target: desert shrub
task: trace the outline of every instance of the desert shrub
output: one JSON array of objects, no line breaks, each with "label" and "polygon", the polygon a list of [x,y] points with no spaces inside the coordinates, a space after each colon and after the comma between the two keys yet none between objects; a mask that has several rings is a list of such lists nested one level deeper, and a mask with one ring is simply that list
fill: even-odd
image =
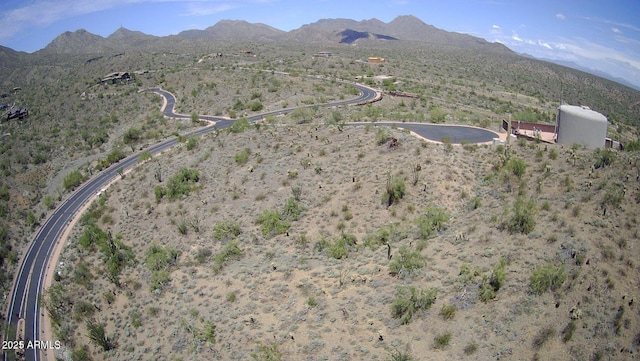
[{"label": "desert shrub", "polygon": [[627,142],[625,142],[624,146],[624,150],[627,151],[631,152],[640,150],[640,138],[639,138],[635,140],[631,140]]},{"label": "desert shrub", "polygon": [[259,111],[263,109],[263,107],[264,107],[262,103],[258,101],[255,101],[249,104],[249,108],[250,110],[256,112],[254,111]]},{"label": "desert shrub", "polygon": [[410,274],[425,267],[426,261],[425,257],[418,251],[411,250],[405,246],[402,246],[399,250],[399,255],[392,260],[389,265],[390,272],[400,274]]},{"label": "desert shrub", "polygon": [[77,321],[89,318],[95,313],[96,309],[91,303],[83,300],[79,300],[74,303],[73,309],[73,320]]},{"label": "desert shrub", "polygon": [[466,355],[470,355],[475,353],[477,350],[478,346],[476,342],[473,342],[465,346],[463,350]]},{"label": "desert shrub", "polygon": [[196,187],[193,185],[199,181],[199,171],[194,169],[183,168],[171,178],[169,180],[166,187],[158,186],[154,187],[154,192],[157,203],[166,195],[171,200],[175,200],[182,196],[188,196],[191,191]]},{"label": "desert shrub", "polygon": [[229,260],[233,260],[238,259],[242,256],[243,252],[239,247],[239,242],[236,240],[229,242],[225,244],[222,250],[215,256],[213,270],[218,273],[223,267],[225,262]]},{"label": "desert shrub", "polygon": [[210,343],[215,345],[216,341],[215,337],[216,335],[216,326],[214,322],[210,321],[206,321],[203,327],[201,328],[194,329],[194,333],[196,338],[201,341]]},{"label": "desert shrub", "polygon": [[240,235],[241,231],[240,224],[232,221],[219,221],[214,224],[213,229],[213,238],[220,241],[226,241],[235,238]]},{"label": "desert shrub", "polygon": [[436,300],[437,296],[437,290],[433,288],[426,290],[417,288],[412,286],[408,287],[398,287],[396,297],[392,302],[392,316],[400,320],[402,324],[408,324],[416,312],[423,310],[428,310]]},{"label": "desert shrub", "polygon": [[271,237],[275,235],[282,234],[286,233],[289,229],[291,225],[291,223],[285,219],[282,218],[280,212],[269,210],[264,210],[261,215],[260,214],[256,220],[256,223],[261,225],[261,232],[263,236],[267,237]]},{"label": "desert shrub", "polygon": [[272,343],[260,344],[256,352],[251,354],[252,359],[259,361],[281,361],[283,356],[281,352],[279,351],[279,347],[277,343],[273,342]]},{"label": "desert shrub", "polygon": [[473,210],[480,208],[482,205],[482,199],[479,197],[475,197],[471,199],[468,204],[468,209]]},{"label": "desert shrub", "polygon": [[286,202],[283,208],[281,215],[281,219],[288,221],[294,221],[299,220],[304,208],[300,203],[295,197],[290,197]]},{"label": "desert shrub", "polygon": [[246,148],[240,152],[235,154],[234,158],[236,163],[240,165],[243,165],[247,163],[250,155],[248,148]]},{"label": "desert shrub", "polygon": [[450,331],[445,333],[436,335],[434,338],[434,348],[437,349],[443,349],[447,347],[448,346],[451,339],[451,335]]},{"label": "desert shrub", "polygon": [[177,259],[180,253],[180,252],[169,247],[163,247],[156,244],[152,244],[147,251],[145,261],[148,268],[152,271],[156,271],[164,269],[168,269],[177,263]]},{"label": "desert shrub", "polygon": [[516,177],[521,178],[523,177],[526,171],[526,163],[522,160],[518,158],[514,157],[513,157],[508,160],[507,164],[507,168],[511,170],[511,171]]},{"label": "desert shrub", "polygon": [[441,309],[440,314],[443,319],[448,320],[452,319],[455,315],[456,309],[457,309],[455,305],[443,305]]},{"label": "desert shrub", "polygon": [[327,249],[328,251],[328,256],[337,259],[347,258],[349,252],[349,248],[355,247],[357,242],[357,238],[353,235],[342,233],[340,237],[334,242],[328,245]]},{"label": "desert shrub", "polygon": [[562,336],[562,341],[565,343],[571,340],[575,331],[577,327],[575,321],[576,320],[571,320],[565,327],[561,332]]},{"label": "desert shrub", "polygon": [[92,288],[93,275],[90,268],[89,264],[85,262],[81,262],[83,263],[78,264],[74,270],[73,274],[73,278],[74,282],[85,287],[85,288],[90,289]]},{"label": "desert shrub", "polygon": [[555,330],[552,326],[544,328],[534,337],[532,344],[534,349],[538,350],[548,341],[555,335]]},{"label": "desert shrub", "polygon": [[236,121],[230,126],[228,127],[228,131],[232,133],[241,133],[249,129],[250,125],[248,119],[244,117]]},{"label": "desert shrub", "polygon": [[517,233],[528,234],[534,230],[536,223],[535,219],[536,207],[536,203],[534,199],[525,202],[523,197],[518,197],[513,208],[513,214],[508,220],[506,226],[510,233]]},{"label": "desert shrub", "polygon": [[198,138],[194,137],[191,137],[187,139],[185,144],[187,150],[192,150],[196,148],[198,144]]},{"label": "desert shrub", "polygon": [[63,187],[67,190],[71,190],[75,188],[81,184],[86,178],[79,170],[74,170],[66,175],[63,180]]},{"label": "desert shrub", "polygon": [[506,277],[506,270],[505,272],[506,263],[505,259],[501,259],[494,267],[490,276],[488,277],[484,276],[482,284],[479,291],[479,297],[483,302],[487,302],[495,298],[504,281]]},{"label": "desert shrub", "polygon": [[445,211],[440,208],[436,206],[430,206],[424,210],[423,215],[417,218],[416,223],[418,230],[419,235],[421,239],[425,240],[431,237],[434,231],[437,232],[442,230],[445,228],[445,224],[449,219],[449,215]]},{"label": "desert shrub", "polygon": [[108,337],[106,333],[104,324],[91,319],[86,321],[86,325],[89,335],[88,335],[90,340],[103,349],[103,351],[108,351],[115,348],[115,343]]},{"label": "desert shrub", "polygon": [[623,186],[619,184],[615,184],[615,185],[608,187],[602,200],[602,205],[605,206],[610,205],[615,208],[619,208],[621,204],[624,199],[625,192]]},{"label": "desert shrub", "polygon": [[138,159],[137,158],[138,163],[142,163],[152,158],[152,156],[151,152],[147,150],[148,151],[143,151],[143,152],[139,154]]},{"label": "desert shrub", "polygon": [[122,151],[118,149],[114,149],[103,159],[99,160],[95,167],[95,169],[100,170],[102,170],[116,163],[125,158],[125,154]]},{"label": "desert shrub", "polygon": [[382,199],[388,207],[402,199],[405,195],[406,191],[406,186],[404,181],[400,178],[391,177],[390,173],[387,178],[387,184]]},{"label": "desert shrub", "polygon": [[162,247],[156,244],[152,244],[147,251],[145,261],[148,269],[152,272],[150,289],[153,291],[156,290],[160,290],[170,281],[169,274],[170,269],[177,263],[177,259],[180,253],[180,252],[169,247]]},{"label": "desert shrub", "polygon": [[599,148],[594,151],[594,166],[596,169],[601,168],[612,165],[616,159],[616,154],[613,150],[609,149],[603,150]]},{"label": "desert shrub", "polygon": [[390,131],[385,127],[377,127],[376,130],[375,140],[377,145],[382,145],[388,142],[391,138]]},{"label": "desert shrub", "polygon": [[556,266],[550,263],[539,267],[535,270],[530,278],[530,289],[535,294],[541,294],[549,290],[555,291],[564,283],[567,277],[564,266]]},{"label": "desert shrub", "polygon": [[196,250],[195,260],[197,264],[202,264],[206,262],[211,256],[212,255],[212,251],[210,249],[206,248],[198,248],[197,252]]},{"label": "desert shrub", "polygon": [[407,345],[407,349],[403,351],[399,350],[396,349],[390,352],[390,361],[413,361],[414,359],[409,350],[408,346]]}]

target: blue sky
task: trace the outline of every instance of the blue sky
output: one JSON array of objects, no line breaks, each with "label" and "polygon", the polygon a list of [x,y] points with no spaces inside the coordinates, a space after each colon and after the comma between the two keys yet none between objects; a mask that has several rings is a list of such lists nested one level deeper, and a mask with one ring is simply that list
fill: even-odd
[{"label": "blue sky", "polygon": [[470,34],[494,42],[500,42],[517,52],[529,54],[541,58],[569,61],[622,78],[640,87],[640,0],[558,0],[552,1],[510,0],[385,0],[152,0],[0,0],[0,44],[16,50],[31,52],[42,48],[64,31],[72,31],[82,28],[90,32],[106,37],[121,26],[154,35],[168,35],[191,29],[203,29],[223,19],[244,20],[256,23],[263,23],[282,30],[288,31],[324,18],[348,18],[356,20],[375,18],[388,22],[400,15],[414,15],[426,23],[445,30]]}]

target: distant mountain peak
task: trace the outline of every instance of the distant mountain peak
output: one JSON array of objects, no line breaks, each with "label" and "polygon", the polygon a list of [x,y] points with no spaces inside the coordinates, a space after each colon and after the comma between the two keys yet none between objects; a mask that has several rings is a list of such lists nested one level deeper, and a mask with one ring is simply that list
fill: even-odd
[{"label": "distant mountain peak", "polygon": [[363,39],[369,39],[374,38],[372,39],[391,40],[399,40],[389,35],[376,34],[368,32],[360,32],[355,30],[347,29],[343,31],[336,34],[342,37],[340,43],[352,44],[358,40]]}]

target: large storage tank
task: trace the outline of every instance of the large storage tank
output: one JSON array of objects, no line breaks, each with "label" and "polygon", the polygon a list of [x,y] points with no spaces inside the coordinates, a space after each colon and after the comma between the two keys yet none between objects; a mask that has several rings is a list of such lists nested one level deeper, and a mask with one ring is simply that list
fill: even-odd
[{"label": "large storage tank", "polygon": [[557,142],[561,144],[580,144],[588,148],[604,148],[607,134],[607,127],[608,121],[605,116],[586,107],[567,105],[562,105],[558,108],[557,123]]}]

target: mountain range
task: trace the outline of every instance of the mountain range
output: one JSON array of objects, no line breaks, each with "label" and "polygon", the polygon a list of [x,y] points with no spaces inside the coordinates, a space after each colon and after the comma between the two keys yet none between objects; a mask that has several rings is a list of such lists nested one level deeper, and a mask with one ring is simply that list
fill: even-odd
[{"label": "mountain range", "polygon": [[259,23],[251,23],[240,20],[223,20],[203,30],[187,30],[174,35],[159,37],[121,28],[105,38],[82,29],[72,32],[68,31],[60,35],[39,52],[59,54],[79,54],[100,53],[133,49],[143,49],[171,42],[199,39],[274,42],[296,42],[308,44],[327,45],[331,44],[372,45],[376,43],[394,41],[413,41],[448,45],[471,48],[479,48],[501,52],[512,52],[502,44],[488,42],[478,37],[442,30],[427,24],[413,16],[399,16],[389,23],[385,23],[377,19],[358,21],[347,19],[323,19],[287,32]]},{"label": "mountain range", "polygon": [[[460,33],[446,31],[425,23],[415,16],[405,15],[397,17],[388,23],[374,18],[360,21],[349,19],[322,19],[290,31],[283,31],[261,23],[252,23],[242,20],[223,20],[203,30],[186,30],[175,35],[163,36],[155,36],[121,27],[105,38],[82,29],[61,33],[44,48],[34,53],[43,55],[92,54],[120,53],[127,51],[156,51],[170,48],[181,43],[192,44],[199,41],[218,40],[310,44],[318,47],[345,44],[353,46],[383,46],[388,43],[427,44],[435,44],[469,49],[496,54],[516,54],[501,43],[492,43],[478,37]],[[0,46],[0,71],[9,70],[20,63],[28,54]],[[539,59],[593,74],[638,90],[638,86],[614,76],[571,63],[564,63],[547,59]],[[526,54],[517,54],[526,57],[532,57]]]}]

